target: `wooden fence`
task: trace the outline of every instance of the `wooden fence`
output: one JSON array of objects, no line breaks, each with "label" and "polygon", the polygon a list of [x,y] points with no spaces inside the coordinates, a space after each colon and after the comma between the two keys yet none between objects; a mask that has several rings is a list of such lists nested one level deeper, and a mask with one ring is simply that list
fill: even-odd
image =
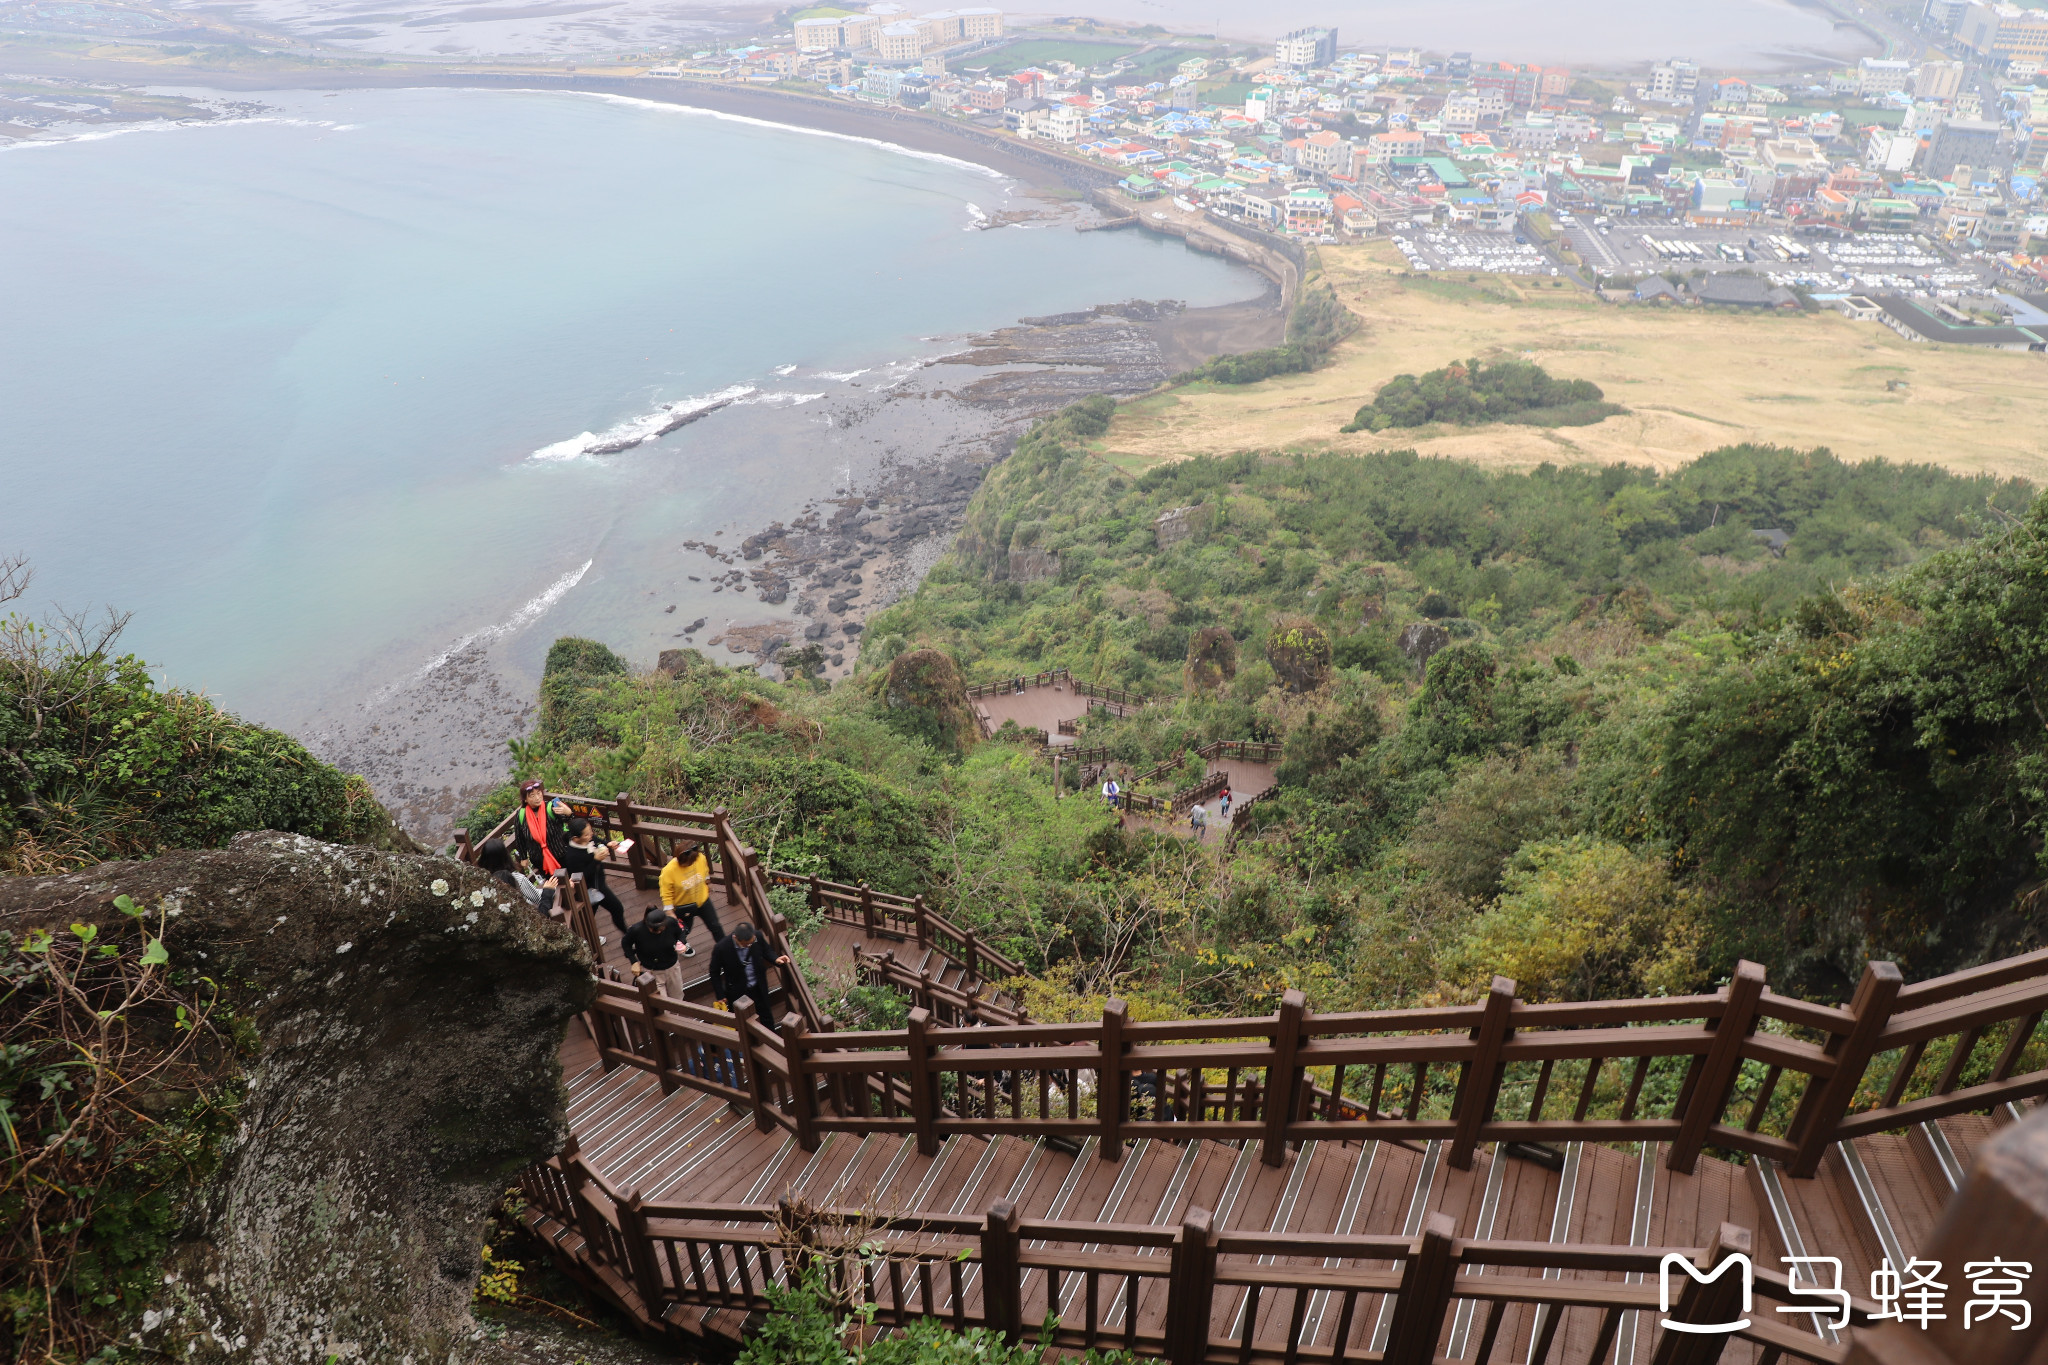
[{"label": "wooden fence", "polygon": [[[1550,1365],[1576,1326],[1591,1328],[1590,1365],[1603,1365],[1629,1312],[1691,1325],[1730,1324],[1747,1307],[1734,1276],[1686,1283],[1667,1312],[1656,1283],[1667,1254],[1711,1270],[1730,1252],[1754,1250],[1750,1231],[1724,1223],[1707,1247],[1576,1245],[1457,1238],[1449,1214],[1428,1214],[1417,1236],[1272,1234],[1218,1230],[1210,1212],[1192,1207],[1175,1227],[1024,1219],[1011,1199],[997,1199],[982,1217],[936,1214],[889,1217],[854,1208],[804,1212],[789,1205],[658,1203],[613,1187],[572,1148],[522,1177],[523,1221],[647,1325],[672,1323],[683,1309],[756,1313],[770,1310],[767,1287],[794,1285],[811,1265],[888,1327],[919,1317],[994,1330],[1017,1342],[1050,1317],[1055,1345],[1070,1350],[1124,1348],[1179,1365],[1341,1365],[1356,1362]],[[1653,1360],[1679,1365],[1716,1361],[1731,1338],[1754,1342],[1771,1358],[1838,1364],[1847,1352],[1766,1313],[1751,1313],[1736,1332],[1669,1332],[1654,1347]],[[1754,1286],[1761,1297],[1789,1303],[1794,1295],[1782,1276],[1759,1269]],[[1866,1327],[1876,1306],[1856,1298],[1852,1320]]]},{"label": "wooden fence", "polygon": [[1277,764],[1284,758],[1284,746],[1280,744],[1254,741],[1224,741],[1216,741],[1195,750],[1202,757],[1211,762],[1221,759],[1260,764]]},{"label": "wooden fence", "polygon": [[1072,683],[1068,668],[1060,667],[1028,676],[1022,675],[998,682],[972,685],[966,688],[966,696],[971,700],[994,696],[1018,693],[1032,688]]},{"label": "wooden fence", "polygon": [[865,984],[887,986],[905,996],[913,1007],[926,1009],[934,1020],[946,1027],[970,1027],[976,1024],[1014,1024],[1030,1022],[1022,1009],[1002,999],[988,996],[978,984],[966,986],[944,984],[928,967],[915,967],[897,960],[893,951],[861,948],[856,952],[856,968]]},{"label": "wooden fence", "polygon": [[1016,960],[983,944],[972,930],[963,930],[926,905],[923,896],[906,898],[873,891],[866,883],[852,886],[821,879],[769,870],[769,884],[803,890],[809,907],[831,921],[859,928],[870,940],[883,939],[915,943],[922,948],[935,948],[965,968],[970,978],[987,979],[1022,975],[1025,969]]},{"label": "wooden fence", "polygon": [[[1268,1165],[1281,1165],[1289,1145],[1315,1140],[1443,1141],[1451,1166],[1468,1170],[1480,1143],[1630,1142],[1668,1144],[1667,1166],[1690,1173],[1705,1147],[1774,1159],[1793,1176],[1811,1176],[1833,1142],[2048,1094],[2048,1049],[2035,1039],[2048,998],[2048,950],[1900,990],[1895,966],[1873,963],[1850,1007],[1819,1006],[1766,990],[1763,968],[1748,962],[1715,994],[1609,1002],[1527,1003],[1503,977],[1474,1005],[1318,1016],[1291,990],[1272,1017],[1132,1023],[1123,1002],[1111,999],[1098,1022],[949,1027],[918,1007],[903,1030],[819,1031],[794,1010],[748,1045],[787,1103],[787,1124],[808,1151],[827,1132],[912,1134],[928,1156],[950,1135],[1092,1138],[1106,1161],[1140,1138],[1252,1141]],[[679,1032],[651,1015],[608,1045],[691,1086],[700,1072],[663,1062],[653,1043]],[[692,1014],[692,1039],[726,1025]],[[614,993],[610,1013],[637,1008]]]}]

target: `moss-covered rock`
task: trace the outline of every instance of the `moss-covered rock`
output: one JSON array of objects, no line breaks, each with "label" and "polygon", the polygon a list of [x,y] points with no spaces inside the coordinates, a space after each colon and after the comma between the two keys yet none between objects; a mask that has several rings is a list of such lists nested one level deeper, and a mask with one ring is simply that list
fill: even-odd
[{"label": "moss-covered rock", "polygon": [[979,737],[960,670],[949,655],[933,649],[917,649],[899,655],[890,663],[883,693],[893,721],[899,729],[926,739],[944,752],[963,752]]},{"label": "moss-covered rock", "polygon": [[1280,680],[1289,690],[1299,693],[1314,690],[1328,680],[1332,659],[1332,647],[1327,633],[1314,621],[1299,617],[1288,617],[1277,623],[1266,643],[1265,655]]},{"label": "moss-covered rock", "polygon": [[1229,683],[1236,676],[1238,652],[1235,638],[1228,628],[1220,626],[1203,627],[1191,637],[1188,648],[1185,677],[1189,690],[1201,692],[1213,691]]}]

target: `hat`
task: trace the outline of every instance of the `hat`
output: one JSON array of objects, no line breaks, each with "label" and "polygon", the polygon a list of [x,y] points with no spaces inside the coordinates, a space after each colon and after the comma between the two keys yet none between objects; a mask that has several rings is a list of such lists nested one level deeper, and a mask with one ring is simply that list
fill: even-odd
[{"label": "hat", "polygon": [[644,915],[644,922],[658,926],[667,921],[669,916],[666,908],[658,904],[650,907]]},{"label": "hat", "polygon": [[749,943],[756,937],[756,931],[751,922],[741,921],[733,931],[733,938],[740,943]]}]

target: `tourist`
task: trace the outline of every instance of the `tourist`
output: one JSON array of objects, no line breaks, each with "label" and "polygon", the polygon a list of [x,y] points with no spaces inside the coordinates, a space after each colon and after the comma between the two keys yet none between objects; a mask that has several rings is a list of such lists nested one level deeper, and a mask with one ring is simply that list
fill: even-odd
[{"label": "tourist", "polygon": [[1205,842],[1206,835],[1207,813],[1206,808],[1197,802],[1189,811],[1189,820],[1191,828],[1198,843]]},{"label": "tourist", "polygon": [[1103,783],[1102,792],[1107,808],[1113,810],[1118,809],[1122,789],[1114,778],[1110,777]]},{"label": "tourist", "polygon": [[663,993],[676,1000],[684,999],[683,973],[678,949],[683,946],[684,931],[677,919],[661,906],[654,906],[647,911],[641,923],[625,931],[623,941],[624,954],[633,966],[637,986],[640,976],[652,976]]},{"label": "tourist", "polygon": [[[741,921],[731,935],[719,941],[713,950],[711,961],[711,976],[714,995],[728,1008],[734,1008],[741,999],[752,1000],[758,1014],[766,1009],[768,992],[766,973],[771,962],[765,943],[761,942],[752,922]],[[773,964],[787,972],[793,964],[787,954],[773,958]]]},{"label": "tourist", "polygon": [[614,858],[617,844],[597,843],[590,820],[576,816],[569,821],[569,843],[563,848],[562,867],[566,873],[582,875],[592,904],[602,904],[622,936],[627,929],[624,905],[606,882],[605,863]]},{"label": "tourist", "polygon": [[725,936],[710,899],[708,858],[701,843],[679,841],[673,858],[662,869],[659,879],[659,892],[662,905],[678,920],[685,939],[682,950],[683,957],[695,957],[695,950],[686,941],[693,920],[700,920],[707,928],[714,945]]},{"label": "tourist", "polygon": [[562,853],[568,842],[566,823],[570,813],[566,804],[556,799],[551,810],[542,782],[534,780],[521,785],[521,807],[516,813],[513,823],[513,848],[531,869],[537,869],[542,877],[553,878],[563,869]]},{"label": "tourist", "polygon": [[495,836],[486,840],[479,850],[477,865],[505,887],[516,892],[532,907],[545,915],[551,911],[556,895],[557,880],[551,877],[538,885],[523,868],[515,867],[512,855],[502,839]]},{"label": "tourist", "polygon": [[1228,821],[1230,814],[1232,796],[1230,787],[1226,784],[1220,791],[1219,818]]}]

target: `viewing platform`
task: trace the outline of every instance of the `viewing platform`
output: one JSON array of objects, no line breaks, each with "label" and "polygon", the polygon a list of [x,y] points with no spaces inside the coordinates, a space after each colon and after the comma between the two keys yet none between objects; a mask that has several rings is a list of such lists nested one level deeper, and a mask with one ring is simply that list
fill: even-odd
[{"label": "viewing platform", "polygon": [[[568,1271],[652,1334],[736,1345],[798,1260],[822,1256],[875,1304],[883,1328],[921,1315],[1032,1339],[1049,1314],[1061,1348],[1125,1347],[1181,1365],[1360,1361],[1604,1365],[2025,1359],[2041,1336],[1961,1326],[1962,1259],[2047,1259],[2048,1121],[2010,1132],[2048,1089],[2048,951],[1909,985],[1890,963],[1873,963],[1846,1007],[1776,995],[1753,963],[1712,995],[1579,1003],[1526,1003],[1503,978],[1475,1005],[1319,1016],[1293,991],[1269,1017],[1136,1023],[1118,1000],[1088,1023],[1031,1023],[1002,987],[1019,965],[919,902],[765,869],[723,816],[565,798],[638,845],[615,890],[641,901],[676,840],[710,845],[724,924],[751,918],[780,952],[789,942],[770,889],[797,890],[824,922],[806,949],[821,970],[885,981],[913,998],[907,1028],[848,1032],[822,1014],[800,974],[775,983],[766,1018],[713,1008],[701,973],[679,1001],[625,984],[610,934],[572,883],[561,916],[593,949],[599,992],[562,1047],[572,1141],[522,1178],[526,1221]],[[1900,1346],[1899,1325],[1872,1328],[1871,1271],[1918,1257],[1949,1260],[1950,1320]],[[1739,1249],[1754,1258],[1754,1311],[1735,1312],[1733,1277],[1702,1282],[1665,1267],[1671,1254],[1705,1272]],[[1836,1257],[1850,1302],[1837,1327],[1812,1291],[1836,1285],[1825,1261]]]}]

